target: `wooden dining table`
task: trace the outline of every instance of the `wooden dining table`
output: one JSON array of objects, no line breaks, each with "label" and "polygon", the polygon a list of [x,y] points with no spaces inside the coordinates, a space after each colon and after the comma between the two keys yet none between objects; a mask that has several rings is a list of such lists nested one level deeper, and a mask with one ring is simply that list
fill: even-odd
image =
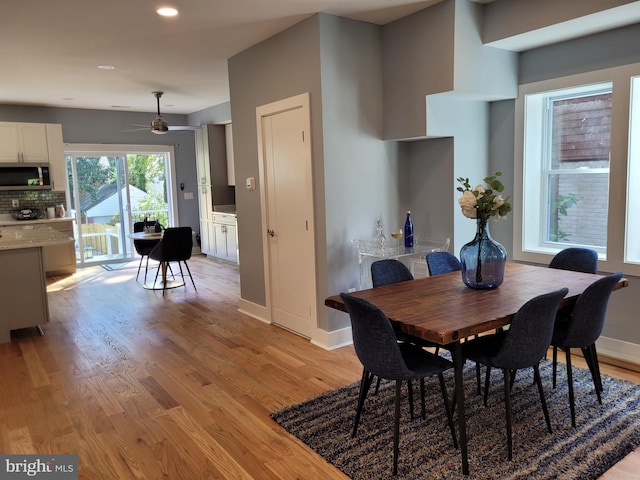
[{"label": "wooden dining table", "polygon": [[[463,283],[460,272],[456,272],[392,284],[351,293],[352,295],[369,301],[381,309],[391,321],[399,325],[402,331],[444,346],[451,351],[454,365],[455,389],[457,402],[459,437],[463,474],[469,475],[463,381],[463,359],[461,354],[460,341],[468,337],[491,331],[509,324],[514,315],[524,303],[537,296],[565,287],[569,289],[559,308],[571,307],[581,293],[591,284],[604,276],[508,262],[506,266],[504,281],[500,287],[488,290],[470,288]],[[326,306],[345,312],[347,308],[338,294],[325,299]],[[615,290],[628,286],[628,281],[623,277],[616,286]]]}]

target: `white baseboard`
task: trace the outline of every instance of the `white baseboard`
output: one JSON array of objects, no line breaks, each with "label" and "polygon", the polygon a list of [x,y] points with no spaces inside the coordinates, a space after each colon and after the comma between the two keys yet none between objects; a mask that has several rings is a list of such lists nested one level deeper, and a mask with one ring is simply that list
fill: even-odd
[{"label": "white baseboard", "polygon": [[600,337],[597,341],[596,345],[598,354],[600,356],[606,356],[618,360],[640,366],[640,345],[616,339],[605,337]]},{"label": "white baseboard", "polygon": [[267,308],[263,306],[248,301],[241,298],[239,301],[238,311],[249,316],[258,320],[264,323],[271,324],[270,314]]},{"label": "white baseboard", "polygon": [[326,350],[332,350],[352,344],[352,338],[351,327],[346,327],[339,330],[328,332],[323,330],[317,329],[314,331],[311,343]]},{"label": "white baseboard", "polygon": [[[351,328],[347,327],[336,331],[329,332],[319,329],[314,329],[310,342],[315,345],[326,350],[331,350],[352,344]],[[240,298],[239,303],[238,311],[266,324],[272,324],[268,308]]]}]

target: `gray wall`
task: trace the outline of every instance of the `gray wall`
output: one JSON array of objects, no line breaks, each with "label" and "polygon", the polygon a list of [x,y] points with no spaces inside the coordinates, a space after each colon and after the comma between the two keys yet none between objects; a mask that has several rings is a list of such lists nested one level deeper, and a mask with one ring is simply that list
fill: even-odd
[{"label": "gray wall", "polygon": [[189,125],[223,124],[231,122],[231,111],[230,102],[225,102],[225,103],[218,105],[196,112],[192,113],[187,116]]},{"label": "gray wall", "polygon": [[[322,161],[323,156],[320,72],[319,27],[319,15],[315,15],[283,32],[232,57],[228,61],[236,180],[237,185],[244,185],[244,180],[250,176],[256,179],[256,190],[249,190],[240,187],[236,189],[236,205],[238,216],[238,235],[240,261],[241,295],[244,300],[260,305],[266,305],[265,293],[261,215],[258,159],[256,107],[304,93],[310,92],[310,102],[312,138],[311,142],[315,181],[322,187]],[[323,204],[322,189],[316,190],[316,205]],[[324,242],[316,240],[321,249]]]},{"label": "gray wall", "polygon": [[[374,25],[321,14],[320,23],[323,140],[324,158],[313,158],[319,164],[324,163],[322,196],[317,196],[316,225],[325,225],[326,232],[319,253],[318,263],[319,267],[319,327],[330,331],[347,326],[349,322],[347,315],[323,307],[324,297],[359,286],[359,273],[357,253],[351,239],[373,239],[376,221],[381,219],[387,240],[392,241],[389,233],[403,225],[408,202],[408,189],[404,188],[408,180],[408,165],[406,159],[406,145],[382,141],[382,65],[380,28]],[[317,177],[316,186],[320,189],[321,185]],[[324,319],[328,313],[329,323]]]},{"label": "gray wall", "polygon": [[[640,26],[636,25],[528,51],[520,54],[519,84],[562,77],[569,75],[588,72],[640,62],[640,54],[637,48],[640,38]],[[640,345],[640,326],[636,320],[640,283],[626,272],[625,276],[630,279],[630,287],[614,294],[610,301],[605,325],[604,336]],[[491,138],[493,167],[503,171],[508,181],[513,181],[515,101],[505,101],[492,104],[491,111]],[[621,241],[621,232],[617,235],[610,236],[607,261],[600,265],[603,271],[624,270],[622,259],[622,249],[618,246]],[[626,139],[626,124],[629,118],[628,117],[612,119],[612,124],[622,125],[621,129]],[[622,167],[614,165],[617,159],[612,156],[612,171]],[[610,193],[616,195],[624,193],[625,188]],[[626,157],[618,160],[626,165]],[[624,144],[620,149],[626,151]]]},{"label": "gray wall", "polygon": [[455,1],[447,0],[417,13],[382,26],[383,77],[384,91],[384,139],[420,138],[426,136],[426,108],[425,95],[454,90],[454,37]]},{"label": "gray wall", "polygon": [[[255,107],[306,92],[310,93],[315,212],[317,281],[318,289],[318,327],[330,332],[348,325],[348,316],[324,308],[323,301],[327,295],[359,286],[359,273],[355,248],[351,242],[352,238],[372,238],[376,221],[381,219],[387,231],[398,226],[404,213],[406,192],[400,188],[406,181],[406,165],[401,164],[406,147],[382,140],[382,88],[380,34],[378,26],[323,14],[318,14],[230,59],[229,64],[236,173],[239,182],[250,176],[258,178],[256,122]],[[262,305],[266,304],[263,266],[259,187],[254,191],[236,190],[240,252],[241,294],[243,299]]]},{"label": "gray wall", "polygon": [[[191,226],[197,233],[199,229],[199,220],[197,198],[194,133],[190,131],[170,132],[164,135],[155,135],[148,130],[132,131],[131,125],[148,125],[154,117],[154,113],[144,113],[39,107],[16,105],[0,105],[0,121],[47,123],[62,124],[64,142],[69,143],[149,145],[174,145],[176,172],[176,184],[185,183],[185,192],[194,192],[194,200],[184,200],[182,192],[178,191],[178,213],[181,226]],[[163,114],[163,118],[171,125],[186,125],[186,115]]]}]

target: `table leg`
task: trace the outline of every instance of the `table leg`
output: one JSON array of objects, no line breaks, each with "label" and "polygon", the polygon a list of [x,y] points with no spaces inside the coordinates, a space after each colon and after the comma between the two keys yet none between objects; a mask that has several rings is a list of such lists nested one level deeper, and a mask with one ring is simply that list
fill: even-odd
[{"label": "table leg", "polygon": [[456,404],[458,415],[459,441],[461,453],[463,475],[469,475],[469,471],[467,445],[466,423],[464,401],[463,374],[463,360],[460,343],[459,341],[454,344],[452,353],[453,357],[455,382]]}]

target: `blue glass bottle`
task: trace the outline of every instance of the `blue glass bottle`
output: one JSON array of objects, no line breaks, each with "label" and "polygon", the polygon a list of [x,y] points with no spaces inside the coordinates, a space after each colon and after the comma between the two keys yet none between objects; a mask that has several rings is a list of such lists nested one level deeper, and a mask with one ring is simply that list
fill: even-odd
[{"label": "blue glass bottle", "polygon": [[413,248],[414,244],[413,229],[413,225],[410,212],[408,210],[404,227],[404,242],[405,248]]}]

